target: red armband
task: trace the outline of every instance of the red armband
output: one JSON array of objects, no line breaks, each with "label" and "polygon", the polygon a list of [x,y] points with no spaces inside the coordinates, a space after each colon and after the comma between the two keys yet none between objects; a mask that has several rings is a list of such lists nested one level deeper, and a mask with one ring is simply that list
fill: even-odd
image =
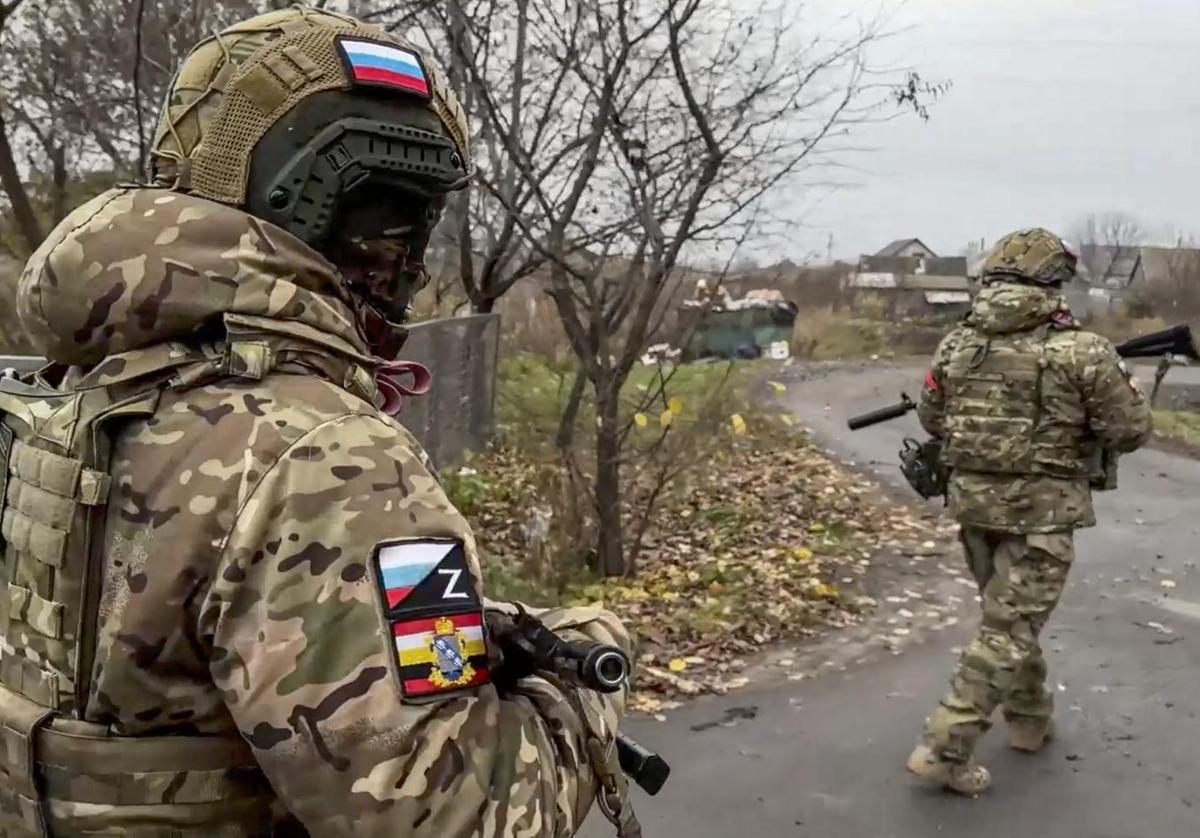
[{"label": "red armband", "polygon": [[926,389],[936,392],[941,388],[933,374],[932,369],[926,372],[925,385]]}]

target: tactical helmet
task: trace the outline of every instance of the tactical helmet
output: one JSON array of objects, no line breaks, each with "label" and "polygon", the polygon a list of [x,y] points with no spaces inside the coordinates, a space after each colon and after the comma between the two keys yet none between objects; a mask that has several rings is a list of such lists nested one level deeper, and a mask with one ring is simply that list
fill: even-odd
[{"label": "tactical helmet", "polygon": [[1069,280],[1075,276],[1079,254],[1066,242],[1044,228],[1028,228],[1011,233],[1001,238],[988,254],[983,264],[982,277],[985,282],[1006,280],[1046,285],[1058,284]]},{"label": "tactical helmet", "polygon": [[365,277],[346,274],[370,342],[403,322],[411,297],[426,283],[424,253],[448,192],[465,187],[471,174],[467,118],[442,71],[413,44],[385,30],[338,13],[298,6],[241,22],[200,43],[183,62],[164,101],[151,153],[151,173],[155,184],[234,206],[283,228],[332,259],[381,247],[381,254],[368,257],[389,268],[366,268]]}]

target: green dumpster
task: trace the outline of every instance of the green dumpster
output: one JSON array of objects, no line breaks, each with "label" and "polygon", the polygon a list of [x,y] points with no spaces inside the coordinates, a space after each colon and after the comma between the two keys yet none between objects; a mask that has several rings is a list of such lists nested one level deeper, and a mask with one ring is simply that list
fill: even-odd
[{"label": "green dumpster", "polygon": [[685,359],[712,357],[723,358],[744,358],[759,357],[767,353],[772,344],[783,343],[790,346],[797,310],[795,305],[789,302],[773,302],[766,304],[731,307],[693,308],[685,310],[683,318],[683,354]]}]

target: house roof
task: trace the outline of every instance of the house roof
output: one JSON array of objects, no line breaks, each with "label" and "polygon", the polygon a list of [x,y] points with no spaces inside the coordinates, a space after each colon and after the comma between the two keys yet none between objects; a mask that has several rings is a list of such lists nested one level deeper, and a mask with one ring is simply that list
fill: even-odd
[{"label": "house roof", "polygon": [[1200,249],[1187,248],[1141,247],[1142,269],[1145,283],[1152,284],[1180,279],[1186,272],[1188,280],[1193,281],[1200,276]]},{"label": "house roof", "polygon": [[1138,269],[1141,256],[1141,248],[1132,246],[1084,245],[1080,248],[1080,266],[1088,281],[1094,285],[1116,288],[1127,287],[1133,279]]},{"label": "house roof", "polygon": [[888,257],[893,257],[898,255],[906,248],[914,244],[918,244],[932,255],[935,252],[917,238],[909,238],[895,240],[876,253],[875,256]]},{"label": "house roof", "polygon": [[1170,248],[1146,246],[1124,246],[1084,245],[1080,250],[1080,272],[1083,278],[1092,285],[1113,289],[1124,289],[1139,278],[1150,284],[1169,280],[1181,271],[1200,274],[1200,249],[1190,248]]}]

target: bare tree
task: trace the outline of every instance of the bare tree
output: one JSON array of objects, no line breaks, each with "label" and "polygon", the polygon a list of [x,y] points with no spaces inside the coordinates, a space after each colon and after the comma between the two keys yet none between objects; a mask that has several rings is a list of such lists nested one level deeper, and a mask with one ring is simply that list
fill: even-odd
[{"label": "bare tree", "polygon": [[766,225],[765,200],[779,185],[831,163],[840,138],[855,124],[877,115],[888,100],[911,104],[879,81],[865,61],[865,50],[881,33],[868,23],[846,38],[832,41],[798,26],[790,4],[762,2],[751,8],[726,0],[701,4],[700,0],[592,0],[564,4],[451,0],[447,13],[469,24],[473,46],[455,53],[466,74],[483,138],[480,183],[506,225],[520,234],[518,253],[542,262],[539,270],[594,399],[598,417],[590,472],[599,527],[598,562],[607,575],[627,573],[620,505],[623,421],[620,411],[621,391],[641,353],[663,326],[662,300],[686,257],[706,248],[733,254],[750,233]]},{"label": "bare tree", "polygon": [[[21,175],[11,140],[9,126],[5,118],[5,104],[10,97],[6,95],[0,101],[0,184],[8,200],[16,226],[25,243],[30,250],[36,247],[42,238],[41,228]],[[7,43],[11,30],[11,22],[25,0],[8,0],[0,4],[0,58],[7,53]],[[0,70],[6,69],[0,65]]]},{"label": "bare tree", "polygon": [[[1146,242],[1146,232],[1136,217],[1120,211],[1112,211],[1098,214],[1091,214],[1081,219],[1074,225],[1068,238],[1079,248],[1080,260],[1092,282],[1100,283],[1110,276],[1117,265],[1128,262],[1132,250]],[[1129,280],[1128,276],[1121,279]]]},{"label": "bare tree", "polygon": [[0,71],[6,80],[5,95],[0,98],[0,181],[8,201],[12,224],[20,233],[20,257],[38,244],[46,228],[54,224],[77,202],[119,180],[142,177],[148,146],[163,96],[178,63],[196,42],[221,26],[263,10],[259,0],[97,0],[91,3],[25,3],[12,0],[0,8]]}]

